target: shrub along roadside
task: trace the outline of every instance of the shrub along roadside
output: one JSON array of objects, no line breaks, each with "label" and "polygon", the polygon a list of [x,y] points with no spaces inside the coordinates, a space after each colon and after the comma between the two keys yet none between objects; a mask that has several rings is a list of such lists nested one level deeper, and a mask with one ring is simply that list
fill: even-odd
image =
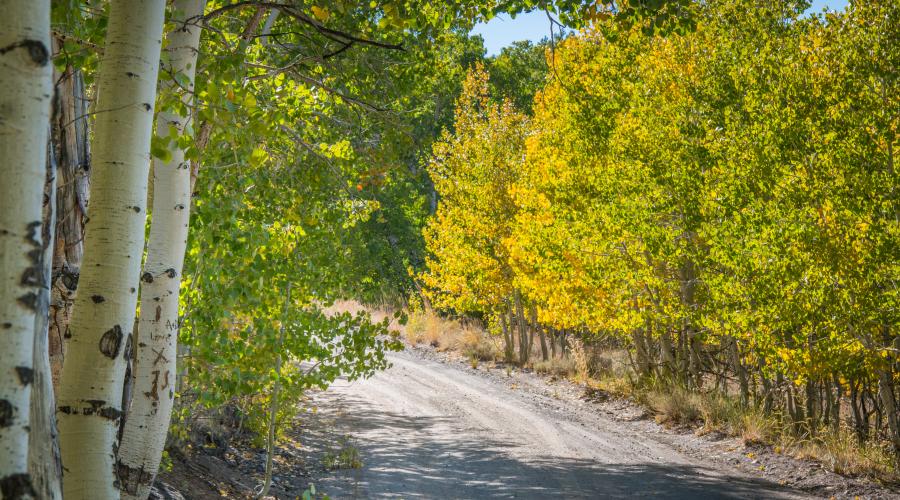
[{"label": "shrub along roadside", "polygon": [[[838,474],[869,477],[885,484],[900,484],[897,461],[883,442],[859,441],[852,429],[846,427],[822,426],[813,433],[806,433],[787,416],[777,412],[767,414],[759,407],[742,404],[738,388],[732,384],[701,391],[688,389],[677,383],[659,378],[642,379],[634,372],[627,350],[570,336],[567,351],[543,361],[537,349],[526,367],[543,376],[566,379],[583,386],[587,394],[626,399],[643,407],[653,416],[656,422],[670,428],[692,429],[697,435],[716,433],[738,438],[746,447],[769,446],[776,452],[797,458],[817,461]],[[497,338],[473,320],[446,318],[430,310],[411,312],[403,335],[409,345],[427,345],[441,352],[453,353],[472,360],[472,367],[477,368],[482,360],[488,369],[501,366],[511,368],[511,364],[505,362]]]}]

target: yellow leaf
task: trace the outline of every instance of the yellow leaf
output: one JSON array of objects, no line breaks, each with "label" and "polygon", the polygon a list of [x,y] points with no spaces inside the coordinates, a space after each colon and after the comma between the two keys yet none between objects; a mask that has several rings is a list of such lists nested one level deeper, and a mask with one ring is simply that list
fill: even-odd
[{"label": "yellow leaf", "polygon": [[328,20],[330,16],[330,12],[325,8],[317,6],[312,6],[311,9],[314,17],[319,21],[324,22]]}]

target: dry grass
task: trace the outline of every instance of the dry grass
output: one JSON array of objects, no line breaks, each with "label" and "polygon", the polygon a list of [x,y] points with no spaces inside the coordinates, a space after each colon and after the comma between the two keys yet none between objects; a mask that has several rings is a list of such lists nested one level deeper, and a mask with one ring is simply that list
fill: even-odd
[{"label": "dry grass", "polygon": [[766,416],[759,411],[751,409],[742,414],[740,418],[740,437],[742,442],[745,446],[749,446],[763,444],[771,441],[775,435],[776,426],[772,418]]},{"label": "dry grass", "polygon": [[325,313],[329,315],[348,313],[355,315],[362,313],[367,313],[370,315],[372,322],[381,322],[387,319],[389,324],[389,330],[401,332],[405,329],[394,317],[395,309],[388,307],[381,307],[377,308],[363,305],[356,301],[339,300],[334,302],[330,307],[324,309]]},{"label": "dry grass", "polygon": [[580,382],[587,382],[590,377],[590,371],[589,354],[584,344],[580,339],[573,338],[568,341],[570,349],[570,355],[574,363],[576,380]]},{"label": "dry grass", "polygon": [[[638,382],[631,368],[628,352],[622,349],[605,349],[586,344],[578,339],[569,339],[569,355],[544,361],[533,359],[532,366],[538,374],[571,379],[620,398],[630,398],[653,411],[657,422],[670,426],[694,427],[698,434],[717,432],[740,438],[745,446],[771,444],[775,450],[801,458],[817,460],[838,473],[872,477],[884,482],[900,483],[897,461],[883,443],[859,443],[850,429],[821,429],[816,439],[801,439],[796,437],[791,426],[783,424],[776,416],[766,415],[754,407],[742,407],[736,398],[713,391],[705,392],[692,391],[672,384]],[[496,341],[480,325],[442,317],[430,311],[412,313],[406,326],[399,328],[411,344],[428,344],[441,351],[453,350],[467,356],[472,367],[477,367],[480,361],[500,361],[503,354]],[[353,302],[334,305],[350,312],[361,310],[361,306]],[[382,319],[375,314],[391,314],[377,310],[372,318]]]},{"label": "dry grass", "polygon": [[643,395],[642,402],[656,413],[656,422],[663,424],[677,426],[695,425],[699,422],[702,414],[700,400],[698,395],[680,388],[673,388],[669,389],[651,389]]},{"label": "dry grass", "polygon": [[843,428],[837,431],[831,428],[820,428],[815,438],[801,438],[796,435],[791,426],[779,420],[776,416],[764,414],[755,407],[743,408],[735,398],[712,392],[698,393],[677,386],[669,387],[656,387],[645,389],[635,389],[634,397],[655,412],[657,422],[672,426],[695,426],[698,435],[715,431],[740,438],[745,446],[772,444],[775,450],[802,459],[811,459],[822,463],[837,473],[855,476],[866,476],[876,478],[883,482],[897,484],[900,480],[897,461],[885,443],[868,442],[860,443],[851,430]]},{"label": "dry grass", "polygon": [[565,357],[563,358],[552,358],[546,361],[538,361],[534,363],[533,367],[536,373],[540,374],[566,378],[574,376],[577,372],[576,362],[571,358]]},{"label": "dry grass", "polygon": [[876,478],[883,483],[900,484],[900,474],[898,461],[888,448],[887,443],[870,441],[860,443],[849,429],[842,428],[836,432],[832,429],[822,429],[815,439],[799,439],[788,431],[776,433],[774,439],[777,443],[774,449],[801,459],[809,459],[821,462],[837,473],[854,476],[866,476]]},{"label": "dry grass", "polygon": [[471,321],[461,321],[456,319],[442,318],[431,310],[413,312],[409,316],[409,320],[405,328],[405,339],[411,344],[427,344],[435,348],[439,351],[456,351],[470,358],[481,361],[491,361],[497,359],[500,353],[495,343],[488,333],[478,323]]}]

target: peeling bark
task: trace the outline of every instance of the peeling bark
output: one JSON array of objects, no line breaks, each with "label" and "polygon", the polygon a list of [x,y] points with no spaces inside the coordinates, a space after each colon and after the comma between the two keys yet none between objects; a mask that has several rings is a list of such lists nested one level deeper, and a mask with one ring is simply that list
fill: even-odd
[{"label": "peeling bark", "polygon": [[49,354],[54,389],[58,388],[60,374],[65,354],[65,342],[82,260],[84,231],[89,193],[90,155],[87,118],[88,110],[83,78],[80,72],[69,67],[55,79],[56,110],[51,125],[51,153],[55,158],[57,183],[56,190],[56,218],[51,288],[49,340]]},{"label": "peeling bark", "polygon": [[[61,459],[58,442],[58,432],[55,414],[55,400],[51,372],[48,344],[50,289],[44,285],[39,293],[40,314],[36,316],[33,361],[34,368],[31,374],[33,386],[30,405],[31,413],[31,431],[29,437],[29,472],[32,478],[32,484],[39,498],[49,500],[62,499],[61,481],[62,477]],[[52,150],[53,142],[48,143],[48,156],[44,194],[42,249],[42,281],[46,284],[51,282],[56,212],[56,171],[55,156]],[[57,110],[54,105],[54,117]]]}]

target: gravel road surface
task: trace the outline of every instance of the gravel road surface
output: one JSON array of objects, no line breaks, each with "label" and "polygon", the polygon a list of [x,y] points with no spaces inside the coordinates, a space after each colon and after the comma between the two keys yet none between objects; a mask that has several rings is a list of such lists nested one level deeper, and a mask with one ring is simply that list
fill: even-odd
[{"label": "gravel road surface", "polygon": [[334,498],[523,498],[666,498],[689,499],[714,498],[806,498],[804,494],[747,473],[720,460],[684,453],[665,432],[654,431],[655,425],[630,425],[572,400],[571,395],[557,395],[551,386],[535,387],[535,376],[527,380],[499,369],[487,374],[456,364],[441,363],[413,350],[389,355],[394,366],[366,381],[341,382],[315,397],[318,411],[309,423],[307,438],[331,444],[343,437],[350,449],[358,450],[363,464],[361,468],[336,470],[318,479],[318,487]]}]

